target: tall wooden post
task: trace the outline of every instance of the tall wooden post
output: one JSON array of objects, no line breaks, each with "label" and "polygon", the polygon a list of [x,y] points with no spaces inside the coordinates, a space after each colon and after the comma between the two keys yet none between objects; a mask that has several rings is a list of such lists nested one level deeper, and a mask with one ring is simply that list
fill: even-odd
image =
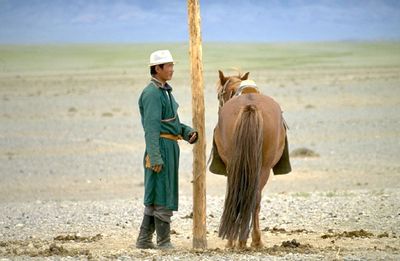
[{"label": "tall wooden post", "polygon": [[194,159],[193,164],[193,248],[207,248],[206,231],[206,152],[205,122],[204,103],[204,93],[202,55],[200,16],[199,0],[188,0],[188,16],[189,24],[190,46],[189,54],[190,58],[191,70],[192,102],[192,116],[193,126],[198,132],[199,138],[193,149],[193,155]]}]

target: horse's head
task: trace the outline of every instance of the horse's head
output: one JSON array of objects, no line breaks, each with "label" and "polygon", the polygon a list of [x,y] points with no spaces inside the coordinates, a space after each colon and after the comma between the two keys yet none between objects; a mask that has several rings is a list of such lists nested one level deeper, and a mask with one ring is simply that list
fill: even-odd
[{"label": "horse's head", "polygon": [[223,72],[219,69],[219,80],[217,86],[218,98],[220,107],[222,107],[224,104],[226,102],[234,96],[236,92],[240,85],[241,81],[246,80],[248,79],[249,73],[250,72],[248,72],[243,75],[239,74],[234,76],[224,76]]}]

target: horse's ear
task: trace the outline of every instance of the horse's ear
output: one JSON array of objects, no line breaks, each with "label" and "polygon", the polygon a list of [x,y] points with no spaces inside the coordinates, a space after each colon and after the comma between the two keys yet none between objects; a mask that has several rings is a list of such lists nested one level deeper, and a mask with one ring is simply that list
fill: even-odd
[{"label": "horse's ear", "polygon": [[241,78],[241,80],[247,80],[249,75],[249,72],[245,73]]},{"label": "horse's ear", "polygon": [[224,85],[226,82],[227,78],[226,78],[221,70],[218,70],[219,74],[219,77],[221,85]]}]

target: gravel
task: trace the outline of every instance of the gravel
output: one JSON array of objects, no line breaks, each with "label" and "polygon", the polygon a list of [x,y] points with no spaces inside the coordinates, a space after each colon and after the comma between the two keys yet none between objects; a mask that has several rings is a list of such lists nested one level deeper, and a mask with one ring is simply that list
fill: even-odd
[{"label": "gravel", "polygon": [[244,251],[224,249],[225,242],[217,237],[217,232],[223,204],[223,197],[209,196],[207,200],[207,226],[208,250],[195,250],[191,249],[192,223],[192,198],[187,196],[181,196],[180,209],[173,217],[172,229],[175,231],[171,237],[176,249],[167,251],[155,250],[140,250],[135,248],[134,244],[141,221],[143,208],[141,198],[94,201],[48,201],[0,203],[0,256],[13,259],[37,258],[60,259],[64,260],[85,258],[100,259],[115,258],[119,260],[147,259],[178,260],[230,260],[234,259],[253,260],[323,260],[337,257],[346,260],[373,259],[400,259],[400,202],[400,192],[396,190],[369,191],[355,190],[355,191],[323,193],[266,193],[263,198],[260,216],[260,226],[265,247],[260,250],[249,249]]}]

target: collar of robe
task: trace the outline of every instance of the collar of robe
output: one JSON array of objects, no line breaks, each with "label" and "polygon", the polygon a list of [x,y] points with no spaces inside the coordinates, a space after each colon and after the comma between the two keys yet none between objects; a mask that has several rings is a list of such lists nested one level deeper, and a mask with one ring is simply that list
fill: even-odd
[{"label": "collar of robe", "polygon": [[156,86],[162,89],[167,91],[171,91],[172,89],[172,87],[167,83],[164,84],[154,77],[153,76],[151,80],[154,84],[155,83]]}]

